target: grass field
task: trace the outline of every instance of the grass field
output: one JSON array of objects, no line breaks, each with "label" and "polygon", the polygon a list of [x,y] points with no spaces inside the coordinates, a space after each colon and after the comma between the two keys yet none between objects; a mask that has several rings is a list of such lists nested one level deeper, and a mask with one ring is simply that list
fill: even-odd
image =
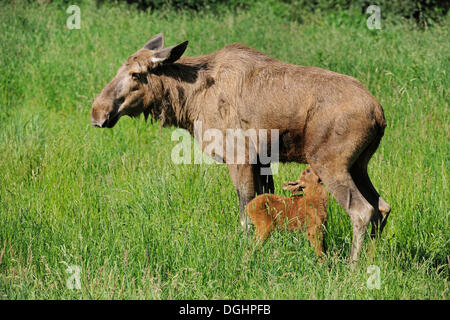
[{"label": "grass field", "polygon": [[[449,261],[450,241],[449,208],[449,82],[450,63],[449,20],[424,30],[406,22],[382,22],[382,30],[367,30],[365,16],[344,14],[305,17],[302,24],[287,21],[263,5],[257,5],[247,11],[225,12],[221,16],[166,11],[142,12],[117,5],[98,8],[90,4],[81,5],[81,30],[68,30],[66,7],[60,6],[0,2],[0,299],[7,299],[302,299],[449,299]],[[189,39],[188,56],[212,52],[231,42],[242,42],[286,62],[323,67],[358,78],[383,105],[388,124],[382,143],[371,161],[369,171],[375,185],[393,209],[382,237],[373,246],[366,240],[360,262],[353,272],[347,261],[351,244],[351,225],[347,214],[334,200],[330,202],[327,236],[328,256],[326,262],[319,263],[305,236],[291,233],[275,232],[260,251],[255,245],[253,230],[246,234],[240,230],[237,198],[225,165],[176,165],[171,162],[172,128],[160,128],[159,124],[124,117],[113,130],[93,128],[90,124],[90,109],[94,97],[115,74],[119,66],[153,35],[165,32],[167,46]],[[281,188],[282,183],[297,177],[305,165],[281,164],[275,179],[276,193],[288,195]],[[69,265],[80,266],[81,290],[69,290],[66,285]],[[371,264],[380,267],[380,289],[369,289],[366,283],[371,274],[366,271]]]}]

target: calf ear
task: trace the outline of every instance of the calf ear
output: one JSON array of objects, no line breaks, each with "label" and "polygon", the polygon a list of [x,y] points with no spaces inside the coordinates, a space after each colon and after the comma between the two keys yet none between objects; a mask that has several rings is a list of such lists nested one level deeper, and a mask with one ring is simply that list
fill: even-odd
[{"label": "calf ear", "polygon": [[298,180],[296,181],[291,181],[284,185],[283,186],[282,188],[291,192],[292,193],[297,193],[302,191],[303,189],[303,187],[301,186],[299,181]]},{"label": "calf ear", "polygon": [[149,50],[159,50],[163,48],[164,44],[164,38],[163,33],[159,33],[153,37],[145,44],[143,48]]},{"label": "calf ear", "polygon": [[162,49],[156,52],[152,58],[151,57],[152,62],[157,63],[172,63],[178,60],[186,50],[189,41],[185,41],[177,45]]}]

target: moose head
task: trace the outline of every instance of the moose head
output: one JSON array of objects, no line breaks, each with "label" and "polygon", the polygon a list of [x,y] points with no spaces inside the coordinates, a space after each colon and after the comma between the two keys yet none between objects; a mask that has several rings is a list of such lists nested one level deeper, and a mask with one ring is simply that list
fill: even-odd
[{"label": "moose head", "polygon": [[177,61],[185,51],[188,44],[188,40],[174,46],[164,48],[164,36],[160,33],[149,40],[144,47],[128,58],[126,62],[119,68],[115,77],[107,84],[94,101],[91,113],[91,117],[92,125],[102,128],[112,128],[117,122],[121,116],[126,115],[133,117],[138,117],[142,112],[147,117],[152,112],[151,108],[162,100],[163,88],[157,70],[165,67]]}]

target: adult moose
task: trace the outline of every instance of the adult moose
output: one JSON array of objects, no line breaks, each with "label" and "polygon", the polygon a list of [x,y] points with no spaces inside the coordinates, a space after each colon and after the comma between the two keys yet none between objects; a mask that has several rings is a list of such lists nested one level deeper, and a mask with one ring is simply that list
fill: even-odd
[{"label": "adult moose", "polygon": [[[188,41],[164,49],[164,36],[159,34],[149,40],[145,46],[130,57],[119,69],[115,77],[101,92],[93,104],[91,118],[93,126],[112,128],[122,115],[135,116],[142,114],[161,119],[162,125],[174,125],[186,129],[194,135],[194,121],[201,121],[203,130],[214,128],[224,131],[228,128],[279,130],[279,161],[287,162],[309,163],[333,196],[348,213],[353,224],[352,260],[357,260],[367,227],[372,221],[372,236],[381,233],[390,210],[389,206],[380,196],[371,183],[367,171],[368,162],[380,143],[386,124],[382,107],[360,83],[354,78],[319,68],[293,65],[281,62],[240,44],[231,44],[216,52],[198,57],[181,57],[187,47]],[[234,184],[239,198],[241,223],[246,227],[245,205],[259,193],[274,191],[273,176],[261,174],[261,168],[270,169],[270,164],[247,162],[243,164],[227,163]]]}]

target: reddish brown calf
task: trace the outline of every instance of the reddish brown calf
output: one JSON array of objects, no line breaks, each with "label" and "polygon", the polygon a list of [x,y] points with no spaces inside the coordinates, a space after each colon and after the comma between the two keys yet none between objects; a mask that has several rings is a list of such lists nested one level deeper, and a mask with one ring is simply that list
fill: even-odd
[{"label": "reddish brown calf", "polygon": [[302,231],[306,229],[308,238],[312,245],[316,250],[318,256],[322,256],[323,248],[324,231],[327,219],[328,193],[322,185],[319,177],[308,166],[297,181],[290,182],[282,188],[286,190],[290,190],[293,194],[304,190],[304,195],[298,195],[290,197],[285,197],[272,194],[266,194],[260,195],[251,201],[246,208],[247,212],[256,228],[256,232],[262,241],[266,239],[270,232],[276,229],[283,229],[295,231]]}]

